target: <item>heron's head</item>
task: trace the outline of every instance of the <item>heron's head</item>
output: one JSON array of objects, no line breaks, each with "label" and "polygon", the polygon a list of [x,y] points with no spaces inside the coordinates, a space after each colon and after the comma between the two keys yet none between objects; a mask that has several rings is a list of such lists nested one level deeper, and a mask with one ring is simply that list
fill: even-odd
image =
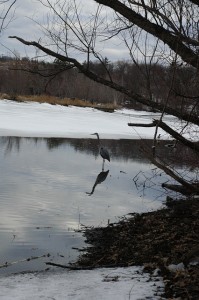
[{"label": "heron's head", "polygon": [[99,134],[98,133],[94,133],[90,135],[96,135],[99,140]]}]

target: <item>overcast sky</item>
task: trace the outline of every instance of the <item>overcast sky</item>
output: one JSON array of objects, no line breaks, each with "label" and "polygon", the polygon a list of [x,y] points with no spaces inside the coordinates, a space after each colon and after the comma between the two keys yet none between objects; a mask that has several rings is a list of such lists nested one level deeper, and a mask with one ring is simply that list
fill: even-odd
[{"label": "overcast sky", "polygon": [[[8,55],[10,54],[9,50],[14,51],[20,52],[22,57],[30,54],[27,51],[27,50],[31,52],[31,56],[33,52],[23,46],[15,40],[7,38],[10,35],[16,35],[21,37],[25,39],[38,39],[39,35],[39,31],[35,23],[28,18],[38,18],[38,17],[42,18],[45,13],[45,9],[41,5],[39,2],[32,0],[18,0],[11,11],[10,11],[8,16],[7,21],[12,17],[12,21],[8,25],[6,29],[2,32],[1,37],[0,53],[3,54]],[[3,7],[2,3],[0,7]]]},{"label": "overcast sky", "polygon": [[[38,1],[36,0],[17,0],[13,8],[8,15],[9,19],[13,16],[12,22],[9,23],[6,29],[1,33],[0,38],[0,55],[10,55],[12,51],[20,55],[20,57],[26,56],[30,57],[34,57],[36,53],[34,48],[25,46],[16,40],[7,38],[10,35],[16,35],[25,39],[38,41],[41,37],[41,43],[44,42],[44,36],[41,30],[40,26],[33,21],[34,20],[45,26],[46,24],[46,17],[49,10]],[[108,57],[108,59],[112,60],[128,59],[128,52],[126,48],[122,45],[120,40],[114,39],[106,43],[100,43],[100,50],[103,55]],[[96,3],[92,0],[86,0],[86,13],[90,11],[94,12],[96,8]],[[3,10],[3,6],[4,5],[0,4],[0,9],[2,13]],[[109,14],[111,12],[105,9],[105,13]],[[77,0],[84,4],[84,1]],[[56,0],[52,0],[51,3],[55,1]],[[68,0],[69,4],[70,0]],[[82,10],[82,14],[84,13]]]}]

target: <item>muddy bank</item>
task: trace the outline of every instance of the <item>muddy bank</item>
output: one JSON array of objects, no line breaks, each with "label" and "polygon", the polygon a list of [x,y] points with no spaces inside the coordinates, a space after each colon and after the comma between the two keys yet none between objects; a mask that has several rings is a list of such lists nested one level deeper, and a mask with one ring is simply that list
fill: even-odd
[{"label": "muddy bank", "polygon": [[[199,200],[194,199],[190,199],[174,201],[170,199],[167,202],[167,207],[158,211],[139,214],[132,214],[122,218],[118,223],[110,224],[106,227],[92,228],[84,228],[83,230],[88,246],[85,253],[79,257],[78,265],[82,267],[123,266],[144,265],[146,270],[152,272],[156,269],[160,269],[160,274],[163,276],[165,284],[165,297],[172,299],[176,298],[183,299],[198,299],[199,291],[199,265],[194,263],[199,258]],[[176,265],[180,264],[181,268],[177,270],[171,270],[167,267],[172,264]]]}]

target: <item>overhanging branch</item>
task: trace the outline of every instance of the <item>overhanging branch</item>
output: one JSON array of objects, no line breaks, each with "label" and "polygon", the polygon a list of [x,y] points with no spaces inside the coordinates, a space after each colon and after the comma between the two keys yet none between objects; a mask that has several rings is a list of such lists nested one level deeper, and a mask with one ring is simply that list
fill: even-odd
[{"label": "overhanging branch", "polygon": [[128,126],[137,127],[154,127],[158,126],[175,138],[175,139],[179,141],[186,146],[190,148],[199,153],[199,147],[197,143],[193,142],[190,141],[185,138],[180,134],[174,130],[172,128],[162,121],[158,120],[153,120],[153,122],[148,124],[134,123],[128,123]]}]

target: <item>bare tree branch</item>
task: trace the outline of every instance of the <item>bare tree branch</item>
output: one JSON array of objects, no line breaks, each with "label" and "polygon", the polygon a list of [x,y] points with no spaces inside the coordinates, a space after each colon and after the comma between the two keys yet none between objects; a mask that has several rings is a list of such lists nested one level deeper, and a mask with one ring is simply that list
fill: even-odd
[{"label": "bare tree branch", "polygon": [[[183,36],[179,34],[176,35],[169,30],[165,29],[164,27],[157,24],[153,23],[146,18],[140,14],[134,11],[132,7],[131,8],[117,0],[95,0],[97,3],[102,4],[113,9],[115,11],[124,17],[132,23],[135,24],[144,30],[156,37],[166,44],[175,52],[180,55],[183,60],[194,67],[198,69],[199,67],[199,61],[198,54],[193,51],[192,49],[185,45]],[[198,41],[197,44],[198,46]]]},{"label": "bare tree branch", "polygon": [[161,128],[166,132],[168,133],[177,140],[179,141],[186,146],[194,150],[199,153],[199,147],[197,143],[193,142],[190,141],[185,138],[180,134],[174,130],[172,128],[162,121],[158,120],[154,120],[153,122],[148,124],[128,123],[128,126],[139,127],[156,127],[157,125]]},{"label": "bare tree branch", "polygon": [[[0,15],[1,24],[0,25],[0,34],[4,28],[4,26],[6,19],[7,18],[9,13],[16,2],[18,0],[15,0],[11,2],[3,15]],[[5,1],[0,1],[0,5],[2,5],[9,2],[9,0]]]},{"label": "bare tree branch", "polygon": [[159,160],[158,159],[158,158],[155,159],[150,153],[148,150],[143,147],[141,149],[154,165],[158,167],[158,168],[162,170],[168,175],[176,181],[180,183],[183,187],[184,186],[189,193],[190,194],[197,193],[198,195],[199,191],[199,186],[197,185],[192,184],[185,180],[181,177],[177,175],[174,171],[169,168],[169,166]]}]

